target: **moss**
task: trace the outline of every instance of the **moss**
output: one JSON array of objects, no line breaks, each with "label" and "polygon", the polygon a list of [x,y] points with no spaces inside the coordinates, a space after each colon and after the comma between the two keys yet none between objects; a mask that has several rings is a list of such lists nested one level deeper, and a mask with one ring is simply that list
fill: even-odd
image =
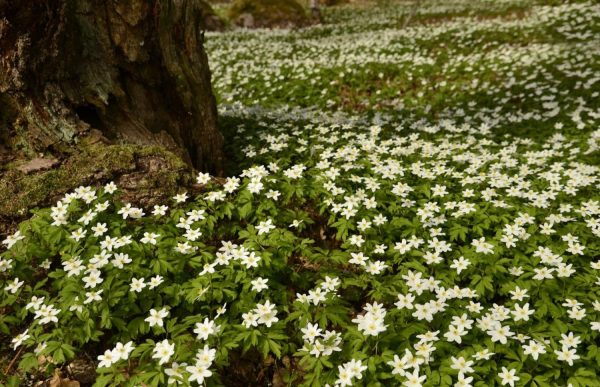
[{"label": "moss", "polygon": [[266,27],[285,26],[292,25],[296,26],[305,24],[308,20],[307,15],[303,6],[295,0],[235,0],[232,4],[229,10],[228,15],[231,20],[239,24],[242,14],[250,14],[254,18],[254,27]]},{"label": "moss", "polygon": [[28,210],[35,207],[49,205],[66,193],[81,185],[100,185],[114,179],[118,185],[125,185],[125,194],[130,201],[141,201],[149,204],[152,198],[164,200],[178,191],[180,184],[189,182],[188,166],[176,155],[160,147],[153,147],[130,145],[83,144],[79,146],[80,152],[67,159],[58,168],[31,174],[26,174],[14,168],[7,170],[0,178],[0,214],[0,218],[9,219],[20,218],[27,214]]}]

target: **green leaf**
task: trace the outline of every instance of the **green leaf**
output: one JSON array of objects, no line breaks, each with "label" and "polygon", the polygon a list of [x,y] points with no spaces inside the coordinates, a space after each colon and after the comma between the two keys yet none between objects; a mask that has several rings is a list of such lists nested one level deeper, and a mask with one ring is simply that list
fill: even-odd
[{"label": "green leaf", "polygon": [[38,362],[37,357],[35,354],[31,353],[26,353],[22,358],[20,362],[19,363],[19,369],[23,371],[23,372],[27,372],[32,369],[38,367]]},{"label": "green leaf", "polygon": [[277,358],[281,358],[281,347],[278,343],[273,340],[269,339],[267,339],[269,344],[269,349],[274,353]]}]

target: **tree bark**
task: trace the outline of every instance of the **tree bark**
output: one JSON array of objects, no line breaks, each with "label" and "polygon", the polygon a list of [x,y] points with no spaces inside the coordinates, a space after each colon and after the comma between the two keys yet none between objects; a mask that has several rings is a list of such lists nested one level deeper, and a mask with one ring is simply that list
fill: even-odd
[{"label": "tree bark", "polygon": [[44,0],[26,1],[0,0],[0,150],[28,154],[47,151],[61,153],[92,128],[100,130],[109,141],[163,146],[176,152],[196,168],[218,174],[223,173],[222,136],[218,131],[216,103],[212,91],[207,57],[203,47],[203,20],[201,0]]}]

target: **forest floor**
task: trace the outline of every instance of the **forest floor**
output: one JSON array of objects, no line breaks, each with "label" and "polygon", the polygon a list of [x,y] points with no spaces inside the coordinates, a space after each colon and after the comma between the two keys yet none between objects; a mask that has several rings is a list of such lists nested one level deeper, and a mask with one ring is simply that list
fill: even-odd
[{"label": "forest floor", "polygon": [[[379,1],[324,9],[323,24],[295,30],[236,30],[205,35],[228,156],[228,178],[216,179],[201,173],[193,178],[173,159],[176,171],[147,186],[152,191],[170,188],[145,208],[127,205],[138,180],[116,179],[116,186],[84,187],[39,211],[4,243],[8,249],[0,255],[0,382],[13,384],[53,377],[78,379],[71,359],[86,359],[98,373],[96,384],[165,385],[169,380],[214,385],[512,386],[596,386],[600,376],[600,117],[600,5],[593,2],[538,0],[427,0],[419,2]],[[135,174],[139,162],[156,173],[168,168],[141,150],[90,147],[96,159],[124,160],[124,175]],[[69,165],[48,179],[70,179]]]}]

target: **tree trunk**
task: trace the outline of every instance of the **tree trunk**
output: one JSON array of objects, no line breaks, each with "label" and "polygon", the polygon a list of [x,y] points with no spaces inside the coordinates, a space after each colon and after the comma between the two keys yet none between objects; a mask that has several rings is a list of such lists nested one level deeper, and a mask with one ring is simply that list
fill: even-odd
[{"label": "tree trunk", "polygon": [[202,0],[42,0],[26,1],[0,0],[0,151],[29,154],[44,152],[61,153],[91,129],[98,129],[111,142],[163,146],[174,151],[198,169],[222,174],[222,137],[217,128],[217,109],[211,87],[208,60],[203,48]]}]

